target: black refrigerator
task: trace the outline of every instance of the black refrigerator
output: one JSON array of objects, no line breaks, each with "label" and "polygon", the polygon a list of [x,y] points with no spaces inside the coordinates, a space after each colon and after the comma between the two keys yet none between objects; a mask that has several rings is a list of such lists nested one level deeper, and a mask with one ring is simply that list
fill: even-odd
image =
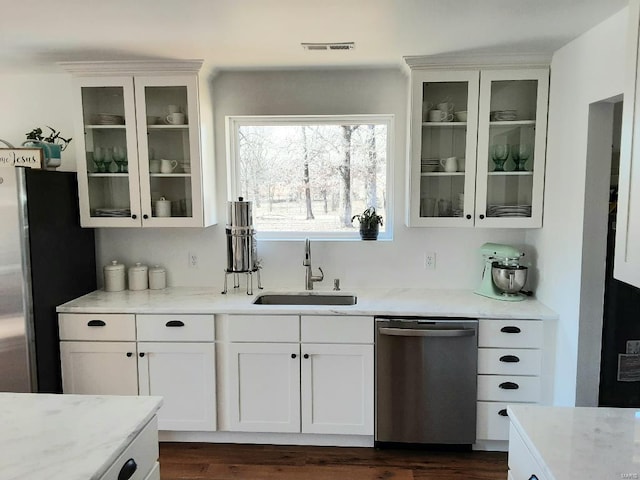
[{"label": "black refrigerator", "polygon": [[58,393],[62,392],[58,327],[56,306],[96,289],[96,270],[94,230],[80,228],[76,173],[61,172],[6,166],[0,167],[0,391]]}]

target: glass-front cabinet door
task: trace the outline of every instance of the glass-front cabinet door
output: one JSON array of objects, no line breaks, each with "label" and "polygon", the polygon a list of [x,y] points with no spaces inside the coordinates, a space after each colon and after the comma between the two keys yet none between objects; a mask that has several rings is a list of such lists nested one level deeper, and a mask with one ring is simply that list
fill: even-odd
[{"label": "glass-front cabinet door", "polygon": [[77,163],[81,215],[82,225],[88,227],[111,226],[138,226],[140,222],[140,212],[137,142],[133,79],[129,77],[109,77],[107,78],[82,78],[77,80],[77,107],[81,124],[77,131],[82,131],[83,135],[76,135],[78,144],[77,151],[81,153]]},{"label": "glass-front cabinet door", "polygon": [[139,135],[138,144],[141,207],[145,226],[199,226],[202,222],[202,201],[195,201],[202,198],[200,175],[199,121],[197,80],[195,76],[155,76],[135,76],[136,109]]},{"label": "glass-front cabinet door", "polygon": [[409,216],[408,222],[409,226],[473,226],[475,184],[479,75],[479,71],[431,71],[413,70],[412,75],[411,150]]},{"label": "glass-front cabinet door", "polygon": [[476,227],[512,227],[533,228],[542,226],[542,220],[548,91],[548,69],[528,69],[524,70],[499,70],[481,71],[478,131],[478,149],[476,195]]}]

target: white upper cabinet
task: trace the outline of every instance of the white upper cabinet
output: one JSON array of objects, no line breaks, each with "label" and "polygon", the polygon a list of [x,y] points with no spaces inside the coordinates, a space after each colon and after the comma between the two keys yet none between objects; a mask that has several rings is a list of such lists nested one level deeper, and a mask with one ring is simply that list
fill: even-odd
[{"label": "white upper cabinet", "polygon": [[213,203],[214,175],[212,114],[207,85],[198,78],[201,61],[170,63],[70,62],[61,65],[74,74],[77,163],[80,203],[81,225],[87,227],[204,227],[215,223],[215,207]]},{"label": "white upper cabinet", "polygon": [[639,46],[640,0],[631,0],[629,6],[629,15],[630,19],[629,28],[627,66],[627,78],[624,95],[618,200],[616,227],[616,238],[613,277],[640,288],[640,218],[640,67],[637,62]]},{"label": "white upper cabinet", "polygon": [[530,228],[542,227],[542,216],[549,74],[548,68],[503,68],[447,69],[414,68],[411,73],[411,125],[409,179],[408,226]]}]

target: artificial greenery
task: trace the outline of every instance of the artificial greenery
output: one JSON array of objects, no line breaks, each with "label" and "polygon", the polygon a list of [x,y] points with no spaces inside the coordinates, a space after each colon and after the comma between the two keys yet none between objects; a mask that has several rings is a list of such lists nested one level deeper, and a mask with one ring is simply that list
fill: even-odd
[{"label": "artificial greenery", "polygon": [[54,144],[57,144],[61,146],[61,151],[64,151],[70,142],[71,142],[72,138],[67,139],[60,136],[60,132],[56,130],[49,126],[46,127],[52,131],[47,137],[43,136],[42,128],[35,128],[30,132],[26,134],[26,139],[32,141],[36,141]]},{"label": "artificial greenery", "polygon": [[375,228],[376,225],[383,225],[383,217],[377,214],[374,207],[369,207],[360,214],[353,216],[351,220],[353,222],[356,218],[359,222],[361,228],[368,229]]}]

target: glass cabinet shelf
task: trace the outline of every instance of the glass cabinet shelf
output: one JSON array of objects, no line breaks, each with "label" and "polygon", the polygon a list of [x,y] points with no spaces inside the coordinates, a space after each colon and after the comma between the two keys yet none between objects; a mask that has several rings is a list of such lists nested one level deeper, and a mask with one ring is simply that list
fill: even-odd
[{"label": "glass cabinet shelf", "polygon": [[537,121],[533,120],[515,120],[511,121],[490,121],[489,124],[491,126],[516,126],[535,125]]},{"label": "glass cabinet shelf", "polygon": [[149,130],[161,130],[165,129],[174,130],[188,130],[189,126],[190,125],[184,124],[182,125],[148,125],[147,128]]},{"label": "glass cabinet shelf", "polygon": [[191,177],[191,173],[150,173],[150,177],[167,178],[187,177]]},{"label": "glass cabinet shelf", "polygon": [[424,122],[421,124],[425,127],[448,127],[452,128],[461,127],[465,127],[467,126],[467,122]]},{"label": "glass cabinet shelf", "polygon": [[492,171],[487,173],[490,176],[531,176],[535,173],[532,171]]},{"label": "glass cabinet shelf", "polygon": [[118,125],[103,125],[85,124],[85,129],[105,130],[114,129],[119,129],[123,130],[126,129],[126,125],[122,124]]},{"label": "glass cabinet shelf", "polygon": [[421,173],[421,176],[426,177],[443,177],[460,176],[464,176],[465,172],[463,171],[459,171],[461,172],[425,172]]}]

